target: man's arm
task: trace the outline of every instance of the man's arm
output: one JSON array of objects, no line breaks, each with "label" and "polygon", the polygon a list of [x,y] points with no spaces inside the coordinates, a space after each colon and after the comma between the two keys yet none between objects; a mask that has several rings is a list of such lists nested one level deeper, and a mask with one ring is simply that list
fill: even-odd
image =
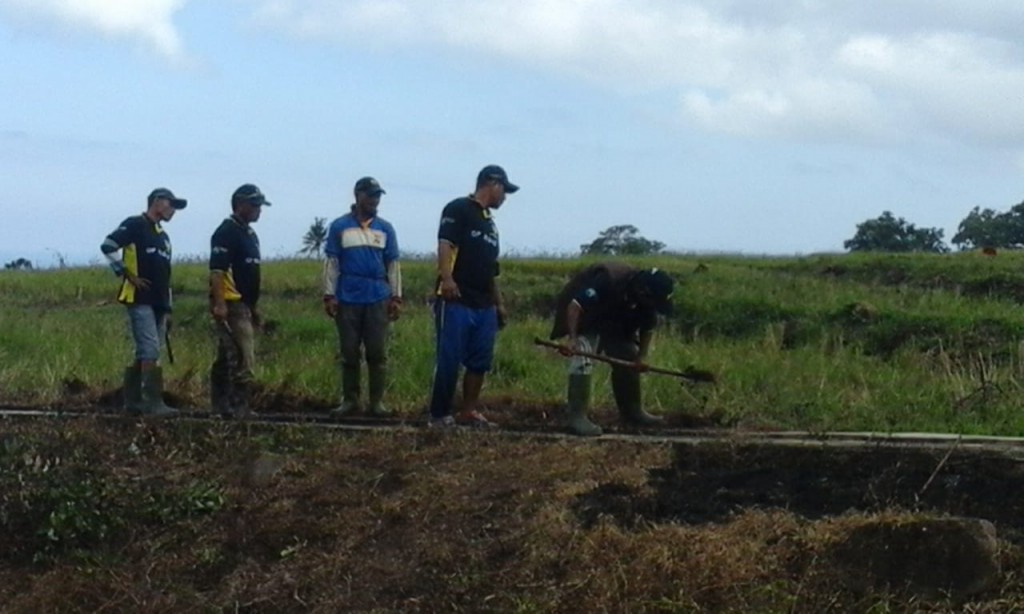
[{"label": "man's arm", "polygon": [[439,290],[442,297],[447,300],[457,300],[460,296],[459,288],[453,278],[453,272],[455,257],[455,249],[452,243],[441,238],[438,243],[437,269],[440,280]]},{"label": "man's arm", "polygon": [[227,307],[224,293],[225,279],[225,275],[224,271],[218,270],[211,270],[209,279],[210,295],[210,311],[213,317],[218,320],[224,320],[227,316]]},{"label": "man's arm", "polygon": [[336,257],[328,254],[324,259],[322,273],[323,299],[324,307],[326,315],[332,318],[336,316],[337,312],[338,304],[336,296],[336,290],[339,271],[339,263]]}]

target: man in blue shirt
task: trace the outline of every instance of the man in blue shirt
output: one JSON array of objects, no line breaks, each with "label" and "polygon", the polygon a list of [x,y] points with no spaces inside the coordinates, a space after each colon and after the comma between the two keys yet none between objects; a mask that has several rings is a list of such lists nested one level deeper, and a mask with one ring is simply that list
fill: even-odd
[{"label": "man in blue shirt", "polygon": [[[437,266],[438,270],[437,297],[435,304],[436,358],[428,426],[442,429],[461,424],[484,427],[494,426],[477,409],[485,374],[491,370],[497,329],[504,325],[507,316],[497,284],[499,247],[499,236],[491,213],[504,203],[507,194],[513,194],[520,188],[509,181],[507,174],[500,166],[488,165],[479,172],[474,193],[452,201],[444,207],[439,225]],[[457,420],[453,417],[451,407],[461,366],[465,367],[462,410]]]},{"label": "man in blue shirt", "polygon": [[167,188],[157,188],[148,195],[146,212],[127,218],[102,242],[101,251],[108,260],[114,273],[123,278],[117,300],[127,307],[129,324],[135,347],[135,359],[132,365],[125,369],[123,394],[125,409],[130,413],[165,418],[177,414],[177,410],[164,404],[162,397],[162,373],[159,363],[161,339],[165,334],[172,306],[171,279],[171,242],[161,223],[170,221],[177,210],[184,209],[188,201],[176,197]]},{"label": "man in blue shirt", "polygon": [[334,220],[330,225],[326,242],[323,280],[325,313],[335,321],[339,339],[341,359],[341,404],[331,412],[340,417],[360,408],[360,387],[361,354],[364,349],[368,375],[368,412],[379,417],[392,413],[382,404],[387,382],[387,346],[391,322],[399,317],[402,300],[402,287],[397,236],[391,224],[377,215],[381,197],[385,192],[373,177],[363,177],[356,182],[354,189],[355,202],[348,213]]}]

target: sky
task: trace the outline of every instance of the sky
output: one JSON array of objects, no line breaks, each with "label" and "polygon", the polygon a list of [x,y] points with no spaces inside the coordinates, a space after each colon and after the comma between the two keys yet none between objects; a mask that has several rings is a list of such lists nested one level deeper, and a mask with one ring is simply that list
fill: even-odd
[{"label": "sky", "polygon": [[674,251],[783,255],[840,252],[859,224],[889,211],[920,227],[943,228],[947,242],[973,206],[1003,211],[1024,200],[1024,4],[1017,0],[771,0],[0,0],[0,260],[28,257],[38,265],[100,262],[99,243],[124,217],[142,212],[149,191],[166,186],[191,203],[167,225],[177,258],[207,256],[210,234],[230,211],[230,193],[242,183],[256,183],[273,203],[257,224],[265,257],[291,257],[316,217],[332,219],[348,211],[356,179],[371,174],[386,188],[379,214],[395,226],[403,252],[433,253],[440,210],[448,201],[471,192],[480,167],[499,163],[521,188],[496,214],[504,254],[572,254],[611,225],[628,224]]}]

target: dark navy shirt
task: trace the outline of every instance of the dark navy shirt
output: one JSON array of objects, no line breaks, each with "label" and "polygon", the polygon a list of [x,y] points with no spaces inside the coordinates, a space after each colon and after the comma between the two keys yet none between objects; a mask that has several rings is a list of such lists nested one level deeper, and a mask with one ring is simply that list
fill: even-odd
[{"label": "dark navy shirt", "polygon": [[260,262],[260,249],[258,237],[252,228],[232,216],[223,221],[211,237],[211,252],[209,264],[210,271],[219,271],[224,273],[224,297],[226,301],[241,301],[251,306],[255,306],[259,300],[261,283]]},{"label": "dark navy shirt", "polygon": [[499,251],[499,237],[490,210],[471,198],[463,196],[448,203],[443,210],[439,226],[438,239],[450,243],[454,248],[453,278],[459,288],[462,303],[471,308],[485,308],[495,305],[493,292],[494,280],[500,273],[498,261]]},{"label": "dark navy shirt", "polygon": [[630,295],[629,288],[633,278],[641,271],[620,263],[604,263],[590,266],[572,277],[560,293],[556,303],[555,323],[551,335],[552,340],[568,334],[567,313],[568,305],[575,300],[582,309],[577,334],[597,334],[628,338],[633,338],[637,333],[653,330],[657,324],[657,313],[653,307],[641,304]]},{"label": "dark navy shirt", "polygon": [[137,288],[124,279],[119,292],[118,299],[121,303],[149,305],[170,310],[172,302],[170,285],[171,277],[171,261],[172,251],[170,238],[158,222],[154,222],[145,215],[142,214],[125,219],[107,238],[118,246],[122,251],[122,259],[125,270],[149,282],[148,288]]}]

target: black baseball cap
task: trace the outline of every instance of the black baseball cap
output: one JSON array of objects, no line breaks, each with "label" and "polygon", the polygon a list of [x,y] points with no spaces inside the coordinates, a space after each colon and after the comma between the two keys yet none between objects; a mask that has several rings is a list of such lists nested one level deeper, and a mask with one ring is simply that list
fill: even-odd
[{"label": "black baseball cap", "polygon": [[498,181],[502,183],[506,193],[514,193],[519,190],[519,186],[514,184],[509,181],[507,173],[501,166],[495,165],[487,165],[479,172],[477,180],[478,187],[488,181]]},{"label": "black baseball cap", "polygon": [[369,195],[384,194],[387,192],[380,186],[378,181],[372,177],[367,176],[359,179],[354,186],[354,192],[358,193],[361,192]]},{"label": "black baseball cap", "polygon": [[264,195],[256,185],[247,183],[242,185],[235,190],[232,196],[232,202],[239,200],[247,201],[258,206],[271,206],[271,202],[267,201]]},{"label": "black baseball cap", "polygon": [[653,268],[642,271],[638,274],[638,280],[641,286],[646,289],[650,296],[654,305],[656,311],[664,315],[671,315],[673,310],[671,299],[674,288],[674,280],[666,273],[657,268]]},{"label": "black baseball cap", "polygon": [[147,202],[150,206],[155,200],[162,199],[168,200],[173,208],[178,210],[186,208],[187,204],[187,200],[185,199],[177,198],[168,188],[157,188],[150,193],[147,199]]}]

